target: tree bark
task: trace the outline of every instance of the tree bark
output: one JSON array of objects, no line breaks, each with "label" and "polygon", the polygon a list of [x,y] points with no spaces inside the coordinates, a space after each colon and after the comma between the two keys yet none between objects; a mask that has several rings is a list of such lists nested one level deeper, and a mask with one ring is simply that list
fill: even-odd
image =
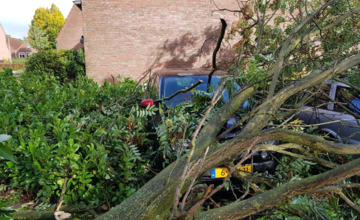
[{"label": "tree bark", "polygon": [[358,159],[326,172],[318,175],[309,177],[301,180],[290,182],[244,201],[235,202],[223,207],[209,210],[209,211],[199,213],[194,219],[220,219],[224,220],[229,219],[241,219],[266,209],[285,202],[296,195],[313,192],[315,190],[334,184],[338,183],[338,182],[354,175],[360,171],[360,159]]},{"label": "tree bark", "polygon": [[[177,164],[173,163],[163,170],[131,196],[119,205],[115,207],[108,212],[98,218],[99,219],[163,219],[170,209],[175,195],[175,190],[179,183],[182,171],[185,165],[187,158],[187,154],[178,159]],[[254,89],[252,87],[244,90],[219,109],[203,128],[196,141],[195,149],[193,158],[197,158],[201,156],[205,148],[210,145],[213,139],[215,139],[222,126],[233,112],[235,112],[247,99],[253,95]],[[185,182],[184,189],[188,186],[189,182]],[[190,174],[190,178],[193,177],[194,173]]]},{"label": "tree bark", "polygon": [[55,220],[54,213],[53,211],[17,211],[19,212],[14,212],[13,215],[14,220]]}]

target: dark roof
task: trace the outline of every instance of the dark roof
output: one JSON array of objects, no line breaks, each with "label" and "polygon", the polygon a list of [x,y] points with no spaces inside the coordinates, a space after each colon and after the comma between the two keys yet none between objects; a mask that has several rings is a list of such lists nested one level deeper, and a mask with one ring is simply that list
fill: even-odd
[{"label": "dark roof", "polygon": [[82,10],[82,1],[80,0],[75,0],[77,1],[73,1],[73,2],[76,6]]}]

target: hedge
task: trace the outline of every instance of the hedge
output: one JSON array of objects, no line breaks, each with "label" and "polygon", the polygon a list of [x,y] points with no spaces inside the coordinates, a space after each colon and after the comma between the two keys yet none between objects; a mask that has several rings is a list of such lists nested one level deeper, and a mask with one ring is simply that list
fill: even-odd
[{"label": "hedge", "polygon": [[15,71],[20,70],[25,70],[25,63],[16,63],[8,64],[10,63],[3,64],[5,63],[0,63],[0,70],[4,69],[5,68],[10,68]]}]

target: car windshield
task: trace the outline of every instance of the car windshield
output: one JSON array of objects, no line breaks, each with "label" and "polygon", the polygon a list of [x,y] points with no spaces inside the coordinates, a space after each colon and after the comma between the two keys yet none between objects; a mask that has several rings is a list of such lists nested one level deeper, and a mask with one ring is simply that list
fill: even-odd
[{"label": "car windshield", "polygon": [[[160,97],[163,98],[168,97],[180,90],[188,88],[202,79],[202,83],[195,87],[196,90],[206,92],[207,90],[208,75],[192,75],[190,76],[179,76],[163,77],[160,88]],[[179,104],[184,102],[188,102],[192,100],[192,92],[190,91],[186,93],[180,93],[176,95],[176,96],[169,100],[165,100],[165,104],[170,107],[173,107]],[[209,89],[209,94],[212,98],[214,91],[218,88],[221,83],[221,76],[216,75],[212,77],[211,82]],[[230,98],[228,90],[225,90],[223,97],[223,102],[228,102],[229,98]],[[234,88],[238,93],[241,89],[239,85],[235,83]]]}]

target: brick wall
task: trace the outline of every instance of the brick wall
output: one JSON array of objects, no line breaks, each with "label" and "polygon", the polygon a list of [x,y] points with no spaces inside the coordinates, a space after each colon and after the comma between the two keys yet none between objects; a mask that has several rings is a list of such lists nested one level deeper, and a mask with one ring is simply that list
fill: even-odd
[{"label": "brick wall", "polygon": [[[114,76],[121,75],[138,79],[143,75],[141,74],[155,63],[155,68],[170,68],[183,67],[194,68],[211,66],[211,57],[220,29],[220,18],[224,18],[229,25],[237,21],[238,15],[232,13],[215,11],[214,1],[219,8],[238,9],[238,5],[236,0],[127,0],[82,0],[86,63],[87,75],[96,81],[101,82]],[[230,60],[234,55],[231,48],[223,48],[219,55],[221,60]]]},{"label": "brick wall", "polygon": [[0,25],[0,61],[1,61],[5,60],[10,59],[10,54],[7,44],[7,40],[6,35],[3,28],[1,24]]},{"label": "brick wall", "polygon": [[84,44],[80,43],[80,39],[83,34],[83,28],[82,13],[80,9],[74,4],[66,20],[66,21],[58,35],[57,40],[56,38],[57,44],[57,48],[60,49],[75,49],[84,48]]}]

